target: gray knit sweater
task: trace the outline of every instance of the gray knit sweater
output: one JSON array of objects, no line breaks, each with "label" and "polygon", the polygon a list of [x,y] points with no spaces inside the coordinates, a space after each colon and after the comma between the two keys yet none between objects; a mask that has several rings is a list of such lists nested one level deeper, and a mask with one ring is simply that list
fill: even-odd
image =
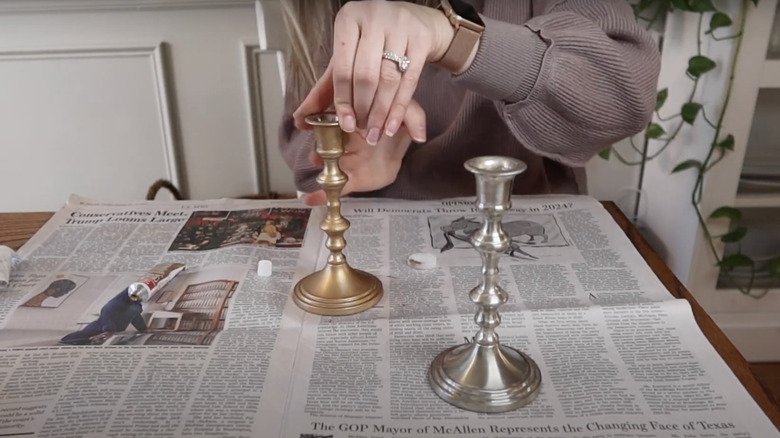
[{"label": "gray knit sweater", "polygon": [[[365,195],[411,199],[425,199],[473,195],[475,191],[474,177],[463,168],[463,161],[481,155],[505,155],[524,160],[529,169],[515,179],[515,194],[564,193],[584,193],[586,189],[583,166],[593,155],[617,141],[643,129],[650,118],[655,103],[656,83],[660,67],[658,47],[636,21],[626,0],[477,0],[473,2],[486,24],[476,57],[468,70],[456,76],[429,65],[424,68],[415,97],[427,114],[427,142],[421,145],[411,144],[396,181],[383,189]],[[295,130],[292,119],[293,103],[288,99],[280,129],[280,148],[287,163],[293,169],[297,189],[308,192],[318,189],[315,179],[321,170],[311,164],[308,157],[313,145],[313,133]]]}]

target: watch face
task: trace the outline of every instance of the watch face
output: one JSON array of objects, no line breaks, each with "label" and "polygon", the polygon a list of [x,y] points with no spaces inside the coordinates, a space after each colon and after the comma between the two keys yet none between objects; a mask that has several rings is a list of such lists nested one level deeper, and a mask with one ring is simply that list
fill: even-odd
[{"label": "watch face", "polygon": [[480,25],[485,25],[474,7],[462,0],[449,0],[450,4],[457,15],[467,20]]}]

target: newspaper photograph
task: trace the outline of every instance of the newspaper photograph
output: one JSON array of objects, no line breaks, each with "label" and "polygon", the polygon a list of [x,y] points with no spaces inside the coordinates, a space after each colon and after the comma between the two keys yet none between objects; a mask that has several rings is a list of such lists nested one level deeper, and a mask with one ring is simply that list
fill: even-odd
[{"label": "newspaper photograph", "polygon": [[[328,253],[320,226],[326,208],[307,208],[299,201],[235,200],[109,203],[74,197],[21,249],[8,286],[0,291],[0,436],[226,436],[315,438],[400,437],[774,437],[779,433],[702,334],[686,301],[672,297],[603,207],[592,198],[577,196],[517,197],[502,221],[512,243],[500,262],[500,282],[511,298],[499,308],[502,319],[497,331],[502,343],[527,353],[542,369],[542,388],[529,405],[503,414],[480,414],[456,408],[436,396],[427,380],[428,367],[439,351],[474,340],[476,307],[467,294],[481,282],[481,258],[468,241],[483,221],[472,200],[406,201],[344,199],[341,211],[351,223],[344,252],[351,266],[378,276],[385,290],[382,300],[371,309],[351,316],[326,317],[303,312],[290,297],[296,281],[324,267]],[[271,275],[257,273],[260,260],[272,261]],[[436,263],[424,266],[415,263],[412,256],[422,254]]]}]

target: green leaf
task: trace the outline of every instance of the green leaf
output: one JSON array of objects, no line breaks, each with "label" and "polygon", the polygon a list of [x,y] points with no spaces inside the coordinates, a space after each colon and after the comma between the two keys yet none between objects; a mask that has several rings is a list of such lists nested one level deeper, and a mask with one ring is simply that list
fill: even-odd
[{"label": "green leaf", "polygon": [[734,150],[734,146],[735,144],[733,135],[729,134],[725,139],[715,145],[719,147],[732,151]]},{"label": "green leaf", "polygon": [[657,97],[655,109],[656,111],[660,109],[664,104],[668,97],[668,88],[665,88],[657,92]]},{"label": "green leaf", "polygon": [[603,159],[608,161],[610,158],[611,153],[612,149],[611,147],[604,149],[598,153],[598,156]]},{"label": "green leaf", "polygon": [[725,243],[731,243],[740,241],[747,233],[747,228],[744,226],[739,226],[733,230],[721,236],[720,240]]},{"label": "green leaf", "polygon": [[683,105],[681,110],[681,114],[683,121],[689,124],[693,125],[694,122],[698,114],[702,107],[702,105],[698,103],[692,102],[688,102]]},{"label": "green leaf", "polygon": [[656,139],[660,137],[664,134],[665,134],[665,130],[659,125],[655,123],[651,123],[647,128],[645,133],[647,138],[654,139]]},{"label": "green leaf", "polygon": [[712,33],[716,29],[726,27],[730,27],[733,23],[732,19],[727,15],[721,12],[717,12],[712,15],[710,22],[710,28],[706,33]]},{"label": "green leaf", "polygon": [[754,266],[754,261],[750,258],[742,254],[733,254],[728,256],[723,257],[718,264],[723,270],[729,271],[737,267],[750,267]]},{"label": "green leaf", "polygon": [[737,221],[741,220],[742,216],[741,210],[733,207],[723,206],[718,208],[711,213],[709,217],[713,219],[725,217],[730,219],[733,221]]},{"label": "green leaf", "polygon": [[671,9],[677,8],[685,11],[689,11],[691,10],[689,5],[688,5],[687,1],[683,0],[669,0],[671,4]]},{"label": "green leaf", "polygon": [[691,168],[696,168],[701,169],[702,165],[701,161],[695,160],[687,160],[677,165],[672,171],[672,173],[676,173]]},{"label": "green leaf", "polygon": [[688,74],[696,78],[697,78],[703,74],[712,70],[716,67],[716,63],[711,59],[704,56],[694,56],[689,59],[689,65],[687,70]]},{"label": "green leaf", "polygon": [[775,278],[780,278],[780,256],[779,256],[770,260],[768,268],[770,276],[774,277]]},{"label": "green leaf", "polygon": [[655,3],[655,0],[640,0],[638,4],[634,5],[636,11],[641,12],[647,9]]},{"label": "green leaf", "polygon": [[717,10],[712,3],[711,0],[687,0],[689,5],[690,10],[696,12],[713,12]]}]

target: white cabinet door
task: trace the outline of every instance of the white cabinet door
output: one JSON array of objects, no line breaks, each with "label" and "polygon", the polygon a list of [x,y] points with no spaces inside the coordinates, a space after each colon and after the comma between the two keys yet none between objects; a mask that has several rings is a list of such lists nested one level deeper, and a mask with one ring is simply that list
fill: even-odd
[{"label": "white cabinet door", "polygon": [[[266,149],[275,148],[281,81],[279,75],[280,54],[259,45],[255,1],[157,0],[56,0],[0,1],[0,161],[0,211],[57,210],[70,193],[108,200],[143,200],[148,186],[161,177],[175,182],[193,199],[248,195],[269,190],[288,191],[292,186],[283,166],[274,165],[277,175],[269,179]],[[265,103],[263,90],[273,101]]]},{"label": "white cabinet door", "polygon": [[[687,159],[703,160],[709,151],[715,131],[700,118],[693,127],[686,127],[671,147],[655,160],[648,164],[644,186],[648,194],[647,223],[665,245],[666,262],[749,361],[780,361],[780,294],[776,288],[760,299],[748,297],[726,282],[719,282],[720,270],[713,255],[713,249],[722,255],[725,245],[717,238],[711,242],[700,227],[697,215],[691,204],[691,191],[697,175],[692,171],[672,173],[673,167]],[[707,173],[699,208],[705,219],[719,206],[736,206],[742,208],[744,217],[759,217],[768,225],[777,222],[770,210],[747,211],[756,207],[780,207],[779,192],[757,196],[737,194],[747,149],[756,139],[750,139],[752,126],[760,137],[777,124],[761,115],[767,105],[759,97],[761,89],[777,87],[780,68],[776,60],[767,60],[767,50],[771,40],[773,22],[777,14],[778,0],[763,0],[756,6],[749,2],[742,44],[734,70],[734,80],[729,103],[719,138],[732,134],[736,148]],[[697,36],[698,14],[680,13],[671,15],[666,26],[666,35],[659,89],[669,87],[670,93],[664,108],[679,108],[692,89],[692,81],[684,75],[689,57],[696,53],[699,40],[703,40],[702,53],[718,62],[718,67],[707,75],[697,92],[695,101],[703,103],[713,120],[720,113],[727,89],[736,40],[715,41]],[[728,232],[731,224],[725,219],[707,220],[711,236],[719,236]],[[717,4],[738,22],[741,14],[741,2],[723,2]],[[758,295],[765,289],[756,283],[751,291]],[[670,133],[681,122],[676,121],[665,126]],[[743,270],[737,279],[744,287],[747,283]],[[746,254],[751,255],[743,245]]]}]

